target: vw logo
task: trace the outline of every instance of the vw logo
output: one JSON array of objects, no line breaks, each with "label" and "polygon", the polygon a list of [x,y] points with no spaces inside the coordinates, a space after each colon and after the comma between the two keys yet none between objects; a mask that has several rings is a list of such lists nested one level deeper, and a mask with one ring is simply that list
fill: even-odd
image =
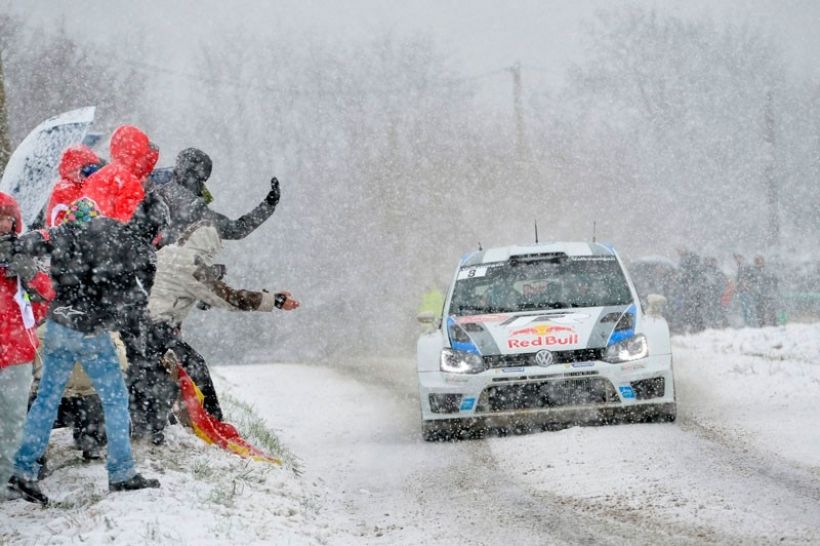
[{"label": "vw logo", "polygon": [[536,364],[539,366],[546,367],[552,365],[554,362],[554,356],[552,352],[548,350],[541,350],[536,353],[535,358]]}]

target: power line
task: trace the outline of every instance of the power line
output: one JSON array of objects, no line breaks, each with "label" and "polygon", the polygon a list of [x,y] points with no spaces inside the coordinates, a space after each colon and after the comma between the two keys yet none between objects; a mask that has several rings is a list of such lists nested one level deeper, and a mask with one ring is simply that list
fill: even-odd
[{"label": "power line", "polygon": [[[137,61],[116,56],[108,56],[121,63],[153,72],[159,72],[200,83],[207,83],[217,86],[221,86],[239,89],[251,89],[268,92],[279,92],[283,89],[301,93],[305,93],[305,88],[270,84],[246,83],[226,79],[204,76],[200,74],[174,69],[143,61]],[[502,74],[509,71],[509,67],[503,67],[473,75],[453,78],[441,78],[432,82],[426,82],[427,86],[440,87],[449,87],[457,84],[475,81]]]}]

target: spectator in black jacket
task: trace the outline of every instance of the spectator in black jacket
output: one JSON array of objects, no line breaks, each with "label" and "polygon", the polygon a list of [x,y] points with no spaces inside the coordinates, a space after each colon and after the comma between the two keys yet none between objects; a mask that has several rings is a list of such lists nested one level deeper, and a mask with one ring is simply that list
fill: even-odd
[{"label": "spectator in black jacket", "polygon": [[171,181],[158,187],[158,191],[168,206],[170,213],[170,226],[163,237],[163,244],[173,243],[187,228],[196,222],[205,220],[215,226],[221,239],[226,240],[237,240],[246,237],[268,219],[273,213],[280,198],[279,181],[272,177],[270,190],[262,202],[249,212],[236,220],[232,220],[208,207],[212,198],[205,185],[212,171],[212,161],[207,154],[196,148],[188,148],[178,154]]},{"label": "spectator in black jacket", "polygon": [[37,483],[38,459],[44,454],[64,388],[75,363],[79,361],[91,379],[102,401],[108,442],[107,465],[110,491],[132,490],[159,486],[159,481],[145,478],[136,472],[129,436],[128,396],[110,333],[140,319],[147,311],[148,294],[153,283],[156,257],[152,242],[167,223],[167,208],[162,200],[152,195],[147,195],[128,224],[99,216],[91,201],[83,199],[73,204],[61,226],[44,234],[37,232],[20,238],[16,249],[17,255],[40,256],[50,255],[51,275],[56,295],[50,306],[46,325],[43,373],[37,396],[27,417],[23,441],[15,457],[14,472],[8,487],[32,502],[49,503]]}]

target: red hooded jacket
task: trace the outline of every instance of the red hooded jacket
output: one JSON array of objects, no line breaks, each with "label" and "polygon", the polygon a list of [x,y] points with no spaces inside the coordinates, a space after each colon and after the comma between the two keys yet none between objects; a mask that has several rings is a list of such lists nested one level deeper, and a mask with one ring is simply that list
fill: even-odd
[{"label": "red hooded jacket", "polygon": [[59,171],[61,178],[54,187],[47,206],[45,222],[47,227],[53,227],[59,225],[65,213],[73,202],[83,196],[85,180],[81,177],[81,169],[90,164],[100,163],[100,159],[92,150],[85,146],[80,145],[67,148],[62,155],[59,167]]},{"label": "red hooded jacket", "polygon": [[112,136],[110,146],[111,162],[88,178],[84,185],[83,196],[93,200],[102,215],[124,222],[128,222],[144,196],[143,180],[150,174],[158,159],[158,150],[153,146],[145,133],[133,126],[124,125],[118,128]]},{"label": "red hooded jacket", "polygon": [[[20,290],[17,277],[7,277],[5,264],[0,264],[0,369],[13,365],[33,362],[38,341],[33,327],[28,329],[24,324],[22,307],[16,298]],[[15,232],[19,234],[22,228],[22,221],[19,207],[14,198],[0,191],[0,214],[13,216],[15,220]],[[48,275],[41,272],[36,275],[29,285],[50,301],[55,295]],[[38,323],[44,319],[49,303],[31,303],[33,318]]]}]

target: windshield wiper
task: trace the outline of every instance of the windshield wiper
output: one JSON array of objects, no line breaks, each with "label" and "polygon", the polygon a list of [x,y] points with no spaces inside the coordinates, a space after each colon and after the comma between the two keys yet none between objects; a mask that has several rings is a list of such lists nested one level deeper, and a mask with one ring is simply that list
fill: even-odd
[{"label": "windshield wiper", "polygon": [[518,310],[537,309],[556,309],[569,308],[574,306],[570,303],[560,302],[535,302],[531,303],[524,303],[519,305]]}]

